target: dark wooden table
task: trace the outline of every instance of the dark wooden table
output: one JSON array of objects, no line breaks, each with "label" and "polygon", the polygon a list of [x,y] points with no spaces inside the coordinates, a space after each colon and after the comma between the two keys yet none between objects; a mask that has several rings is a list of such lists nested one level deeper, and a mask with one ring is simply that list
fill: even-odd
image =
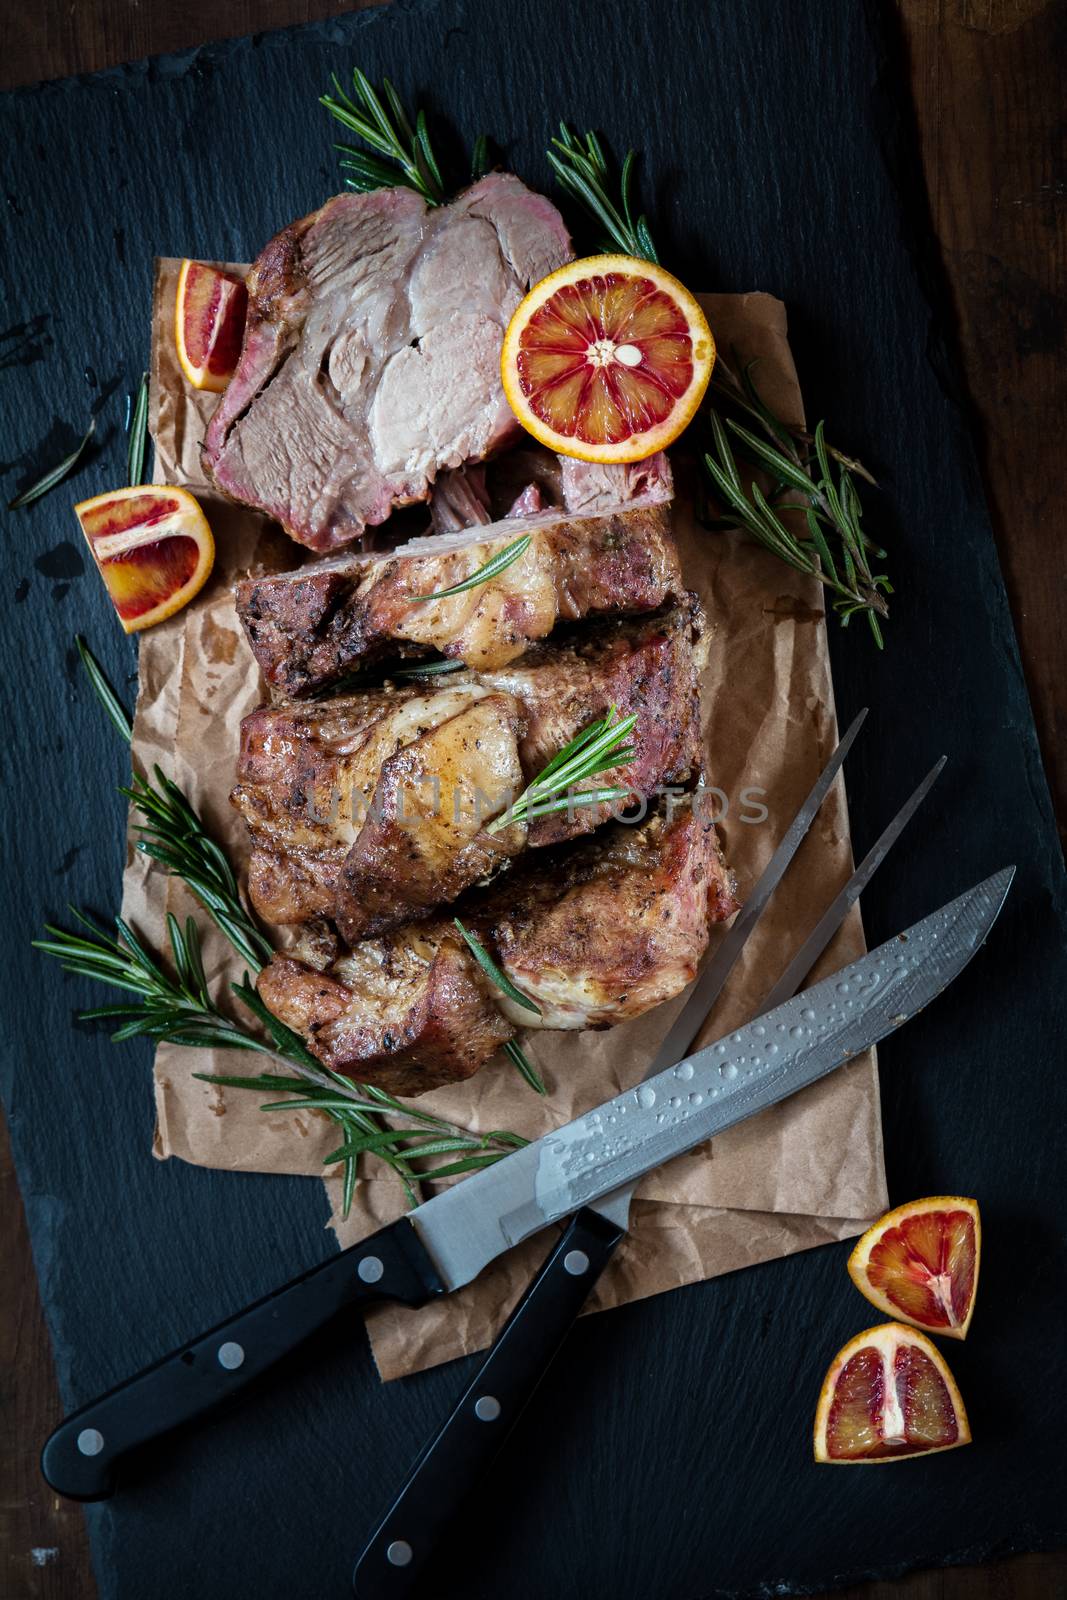
[{"label": "dark wooden table", "polygon": [[[902,101],[910,98],[927,187],[930,222],[939,244],[986,488],[1061,833],[1067,828],[1067,584],[1067,450],[1067,121],[1063,114],[1063,76],[1067,63],[1067,0],[897,0]],[[7,1137],[0,1132],[0,1431],[0,1593],[4,1600],[91,1600],[94,1590],[81,1512],[48,1493],[37,1471],[36,1451],[61,1414]],[[0,27],[0,88],[73,74],[218,38],[321,19],[352,9],[351,0],[38,0],[32,5],[5,7]],[[1042,1600],[1067,1596],[1067,1554],[1025,1556],[985,1568],[939,1570],[846,1590],[847,1600]]]}]

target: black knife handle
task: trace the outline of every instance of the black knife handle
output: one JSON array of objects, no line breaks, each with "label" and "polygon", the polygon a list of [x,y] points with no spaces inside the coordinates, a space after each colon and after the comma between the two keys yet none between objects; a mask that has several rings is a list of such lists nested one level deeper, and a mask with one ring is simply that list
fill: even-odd
[{"label": "black knife handle", "polygon": [[128,1452],[194,1420],[236,1393],[297,1347],[344,1308],[358,1302],[390,1299],[418,1306],[445,1290],[411,1223],[405,1217],[297,1277],[186,1344],[69,1416],[50,1437],[42,1450],[41,1469],[48,1484],[61,1495],[78,1500],[104,1499],[115,1490],[117,1461]]},{"label": "black knife handle", "polygon": [[443,1427],[418,1459],[393,1505],[376,1529],[355,1566],[352,1588],[359,1600],[404,1600],[413,1593],[438,1542],[480,1475],[487,1469],[548,1367],[625,1232],[590,1209],[582,1209],[568,1226]]}]

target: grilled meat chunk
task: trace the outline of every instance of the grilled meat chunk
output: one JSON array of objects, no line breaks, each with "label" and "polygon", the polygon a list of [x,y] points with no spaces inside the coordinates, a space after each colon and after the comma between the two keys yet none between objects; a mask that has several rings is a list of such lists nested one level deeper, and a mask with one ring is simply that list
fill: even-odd
[{"label": "grilled meat chunk", "polygon": [[527,857],[499,887],[470,891],[461,912],[516,983],[542,1006],[540,1023],[488,982],[449,924],[434,923],[365,941],[323,972],[290,957],[277,956],[258,976],[258,991],[271,1012],[303,1036],[310,1050],[331,1069],[409,1096],[471,1075],[515,1032],[512,1024],[553,1028],[603,1027],[634,1016],[675,995],[692,979],[707,943],[709,926],[736,910],[732,877],[723,864],[714,828],[686,805],[671,818],[659,813],[638,826],[614,825],[603,833],[545,856]]},{"label": "grilled meat chunk", "polygon": [[278,234],[265,248],[248,274],[249,306],[240,364],[208,427],[203,452],[206,469],[220,490],[275,517],[295,540],[321,552],[335,550],[386,519],[394,507],[426,499],[439,471],[486,457],[520,432],[501,389],[499,360],[504,328],[527,288],[571,257],[570,239],[556,209],[510,174],[493,172],[447,206],[428,209],[422,197],[406,187],[340,195]]},{"label": "grilled meat chunk", "polygon": [[695,602],[660,615],[592,628],[568,646],[539,645],[525,660],[496,674],[467,675],[436,690],[389,689],[317,703],[260,707],[244,720],[234,802],[252,834],[249,893],[258,912],[271,922],[300,923],[319,916],[333,920],[349,943],[430,913],[472,884],[489,878],[526,845],[546,845],[587,832],[611,814],[608,806],[579,806],[489,834],[485,828],[575,734],[615,705],[620,714],[637,713],[632,760],[597,779],[649,797],[659,785],[687,785],[700,768],[699,709],[693,642],[700,634],[701,616]]},{"label": "grilled meat chunk", "polygon": [[257,978],[257,989],[265,1004],[280,1020],[303,1036],[310,1050],[331,1070],[348,1074],[393,1093],[410,1096],[471,1076],[516,1032],[490,996],[488,983],[453,928],[446,924],[400,930],[381,939],[366,940],[324,973],[290,957],[276,956]]},{"label": "grilled meat chunk", "polygon": [[237,784],[230,799],[245,818],[252,840],[248,893],[257,911],[269,921],[291,925],[323,916],[336,921],[349,942],[420,916],[492,872],[524,843],[525,830],[516,823],[492,837],[484,829],[523,785],[517,745],[527,723],[516,698],[475,683],[432,691],[386,690],[308,706],[262,707],[243,720]]},{"label": "grilled meat chunk", "polygon": [[727,919],[737,908],[734,879],[724,863],[713,822],[703,820],[691,801],[685,801],[669,819],[664,812],[637,826],[617,822],[576,846],[525,858],[500,885],[485,893],[471,917],[491,954],[514,984],[542,1008],[539,1019],[501,994],[497,1004],[519,1026],[559,1029],[602,1027],[639,1015],[679,993],[694,977],[707,944],[709,924]]},{"label": "grilled meat chunk", "polygon": [[[697,675],[707,660],[706,618],[695,594],[688,593],[681,604],[646,618],[626,619],[572,632],[562,641],[534,645],[513,665],[478,675],[478,681],[514,696],[523,705],[528,726],[520,744],[521,765],[529,781],[580,730],[615,707],[623,718],[633,712],[639,718],[630,739],[635,754],[629,764],[605,771],[595,779],[598,786],[623,786],[646,800],[661,786],[686,786],[697,776],[701,765],[699,684]],[[594,829],[610,815],[610,805],[581,807],[533,820],[528,844],[543,847]]]},{"label": "grilled meat chunk", "polygon": [[[299,696],[327,685],[367,660],[398,654],[424,655],[435,650],[480,669],[503,665],[521,655],[528,644],[549,634],[557,622],[607,614],[651,612],[682,590],[680,571],[665,506],[639,503],[622,510],[576,518],[555,513],[510,517],[493,525],[417,539],[389,553],[347,555],[308,565],[293,572],[243,580],[237,591],[237,609],[254,652],[270,685],[288,695]],[[531,536],[526,552],[493,579],[447,599],[418,599],[463,582],[524,534]]]}]

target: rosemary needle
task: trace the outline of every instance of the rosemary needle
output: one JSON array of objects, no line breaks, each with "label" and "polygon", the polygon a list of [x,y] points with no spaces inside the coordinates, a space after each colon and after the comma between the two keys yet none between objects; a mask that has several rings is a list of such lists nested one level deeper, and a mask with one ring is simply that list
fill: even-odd
[{"label": "rosemary needle", "polygon": [[127,482],[131,487],[143,483],[147,440],[148,386],[149,374],[144,372],[130,414],[127,460]]},{"label": "rosemary needle", "polygon": [[531,535],[525,535],[512,543],[498,553],[466,579],[443,590],[414,596],[413,601],[420,602],[449,598],[477,587],[496,577],[524,555],[531,542]]},{"label": "rosemary needle", "polygon": [[479,965],[493,983],[514,1003],[538,1016],[542,1015],[540,1007],[520,990],[515,985],[495,962],[476,935],[466,928],[459,918],[455,916],[454,923]]},{"label": "rosemary needle", "polygon": [[74,470],[94,433],[96,424],[94,418],[80,441],[70,454],[47,472],[31,486],[11,500],[8,504],[8,510],[18,509],[32,503],[53,489]]}]

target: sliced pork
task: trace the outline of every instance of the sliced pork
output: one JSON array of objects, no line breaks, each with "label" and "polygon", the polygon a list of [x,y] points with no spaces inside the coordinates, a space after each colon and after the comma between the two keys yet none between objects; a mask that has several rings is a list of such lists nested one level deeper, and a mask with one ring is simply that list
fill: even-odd
[{"label": "sliced pork", "polygon": [[[641,502],[621,510],[576,517],[555,513],[510,517],[493,525],[417,539],[386,554],[350,554],[310,564],[293,572],[242,580],[237,589],[237,610],[261,668],[271,686],[292,697],[314,692],[375,658],[438,652],[480,669],[500,666],[520,656],[531,641],[544,639],[559,622],[612,614],[653,612],[682,590],[681,577],[666,506]],[[527,550],[494,578],[446,599],[419,599],[461,583],[526,534],[531,538]]]},{"label": "sliced pork", "polygon": [[564,1028],[604,1027],[634,1017],[678,993],[694,978],[711,926],[736,910],[732,878],[723,864],[714,828],[687,805],[672,816],[657,814],[638,826],[614,825],[603,833],[540,858],[538,871],[524,862],[496,888],[469,893],[460,911],[511,977],[542,1008],[539,1020],[489,984],[449,923],[441,922],[366,941],[322,971],[291,957],[276,956],[257,978],[258,992],[273,1013],[303,1036],[310,1050],[330,1069],[407,1096],[472,1075],[521,1026]]},{"label": "sliced pork", "polygon": [[670,501],[673,497],[673,474],[665,452],[659,452],[648,458],[632,463],[596,463],[560,456],[560,495],[565,510],[577,513],[601,511],[641,498],[651,503]]},{"label": "sliced pork", "polygon": [[669,806],[639,827],[617,822],[577,846],[551,852],[551,858],[528,856],[475,907],[471,917],[497,963],[517,987],[540,1006],[539,1018],[501,994],[497,1003],[517,1026],[557,1029],[601,1027],[639,1015],[679,993],[694,977],[707,945],[709,924],[727,919],[737,908],[734,880],[723,860],[715,828],[688,800],[676,809]]},{"label": "sliced pork", "polygon": [[478,1070],[516,1031],[496,1004],[489,985],[455,929],[448,924],[401,930],[384,938],[368,940],[323,972],[290,957],[276,956],[257,978],[257,989],[265,1004],[279,1019],[303,1037],[310,1049],[327,1067],[396,1094],[416,1096],[442,1084],[464,1080]]},{"label": "sliced pork", "polygon": [[520,432],[501,389],[499,361],[504,329],[526,289],[571,257],[570,239],[556,209],[510,174],[493,172],[447,206],[432,208],[407,187],[336,196],[316,212],[286,228],[267,245],[248,274],[249,304],[241,362],[207,429],[203,454],[206,468],[219,490],[276,518],[294,539],[321,553],[337,549],[388,517],[393,508],[426,499],[439,472],[486,458]]},{"label": "sliced pork", "polygon": [[490,836],[484,829],[524,784],[517,747],[527,723],[520,703],[505,692],[469,683],[436,691],[388,690],[308,706],[262,707],[242,721],[238,780],[230,799],[247,822],[252,843],[248,893],[257,911],[269,922],[298,925],[319,917],[338,922],[349,941],[422,916],[495,869],[526,841],[517,824]]},{"label": "sliced pork", "polygon": [[639,797],[693,783],[701,763],[695,648],[701,650],[702,617],[694,601],[660,615],[586,630],[568,646],[539,646],[527,660],[495,674],[467,675],[436,690],[388,689],[311,704],[263,706],[243,720],[237,784],[230,799],[247,821],[252,842],[248,889],[255,909],[268,921],[292,925],[323,917],[333,922],[348,943],[429,915],[475,883],[491,878],[526,846],[542,847],[589,832],[611,815],[610,805],[581,805],[490,833],[487,827],[577,732],[615,707],[620,716],[636,713],[630,762],[599,775],[596,784],[618,786]]}]

